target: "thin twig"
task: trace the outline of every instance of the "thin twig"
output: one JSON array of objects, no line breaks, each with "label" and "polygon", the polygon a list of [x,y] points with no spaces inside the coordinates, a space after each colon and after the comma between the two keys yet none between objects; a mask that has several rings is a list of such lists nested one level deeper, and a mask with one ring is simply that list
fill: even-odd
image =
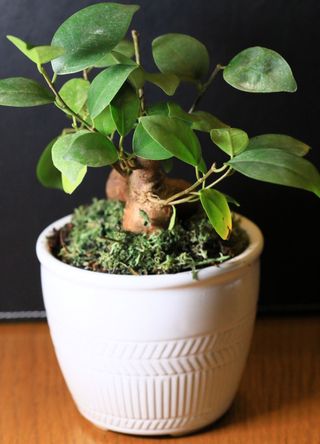
[{"label": "thin twig", "polygon": [[[132,29],[131,33],[134,46],[135,56],[135,60],[138,66],[141,66],[141,61],[139,43],[139,35],[137,31]],[[145,101],[144,92],[143,88],[139,88],[138,91],[139,98],[140,102],[140,105],[141,115],[145,113]]]},{"label": "thin twig", "polygon": [[[164,201],[164,205],[166,205],[170,204],[180,198],[187,195],[192,191],[194,190],[200,185],[204,182],[205,182],[208,177],[212,174],[218,171],[215,167],[215,164],[213,164],[205,175],[199,179],[192,185],[184,190],[180,192],[175,194],[166,200]],[[222,166],[224,167],[218,168],[219,172],[227,168],[227,165]]]},{"label": "thin twig", "polygon": [[216,180],[207,186],[206,185],[206,189],[208,189],[214,187],[216,185],[229,175],[232,169],[232,168],[233,167],[229,166],[228,170],[221,176]]},{"label": "thin twig", "polygon": [[197,197],[196,198],[193,194],[192,196],[187,197],[183,199],[179,199],[174,201],[169,204],[170,205],[172,206],[185,203],[191,203],[195,202],[199,200],[199,196]]},{"label": "thin twig", "polygon": [[205,93],[219,72],[219,71],[224,69],[225,67],[219,64],[217,64],[210,76],[208,80],[203,85],[194,101],[189,110],[189,113],[192,113],[195,109],[199,103]]},{"label": "thin twig", "polygon": [[54,94],[57,100],[58,105],[59,105],[64,109],[66,110],[74,117],[86,127],[89,131],[94,132],[96,131],[90,124],[83,119],[68,106],[62,98],[59,93],[56,89],[47,73],[44,68],[40,65],[38,67],[39,72],[41,73],[50,89]]},{"label": "thin twig", "polygon": [[[85,126],[89,131],[93,132],[97,132],[98,131],[76,113],[67,105],[58,92],[53,84],[44,68],[40,65],[38,67],[39,72],[41,73],[44,78],[50,89],[54,94],[57,100],[59,106],[60,105],[61,105],[63,109],[67,110],[71,115]],[[127,176],[127,173],[122,169],[119,161],[118,161],[111,165],[119,174],[123,176]]]}]

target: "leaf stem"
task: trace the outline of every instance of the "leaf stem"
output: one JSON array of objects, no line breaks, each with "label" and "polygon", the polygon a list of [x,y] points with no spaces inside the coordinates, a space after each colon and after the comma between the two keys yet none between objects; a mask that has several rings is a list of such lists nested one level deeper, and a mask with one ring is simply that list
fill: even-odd
[{"label": "leaf stem", "polygon": [[[207,173],[197,180],[194,184],[178,193],[172,196],[163,202],[164,205],[172,205],[178,203],[183,203],[195,198],[193,193],[191,194],[196,188],[204,183],[211,174],[221,172],[229,168],[228,173],[230,170],[232,168],[225,164],[220,168],[216,168],[215,162],[210,168]],[[217,183],[225,177],[226,177],[226,173],[214,182],[214,184]],[[214,185],[211,184],[210,187]]]},{"label": "leaf stem", "polygon": [[54,94],[57,100],[58,105],[59,105],[64,109],[68,111],[73,117],[84,125],[89,131],[94,132],[96,131],[90,124],[83,119],[68,106],[62,98],[56,89],[51,80],[45,69],[44,69],[42,65],[38,65],[38,69],[40,73],[41,73],[50,89]]},{"label": "leaf stem", "polygon": [[212,188],[213,187],[227,177],[230,173],[232,169],[232,168],[230,165],[229,167],[225,173],[213,182],[207,186],[206,185],[206,189]]},{"label": "leaf stem", "polygon": [[89,70],[85,69],[83,71],[83,79],[87,81],[88,81],[88,71]]},{"label": "leaf stem", "polygon": [[172,206],[184,203],[191,203],[195,202],[199,200],[199,197],[200,196],[196,197],[192,195],[192,196],[187,197],[182,199],[179,199],[174,201],[169,204],[170,205]]},{"label": "leaf stem", "polygon": [[193,112],[201,100],[203,96],[215,78],[219,72],[225,68],[225,67],[220,64],[217,64],[210,76],[208,80],[203,85],[190,108],[188,112],[191,113]]},{"label": "leaf stem", "polygon": [[164,205],[166,205],[170,204],[177,199],[181,197],[185,196],[194,190],[206,180],[211,174],[215,172],[215,164],[213,164],[205,175],[197,180],[194,184],[182,191],[175,194],[166,200],[164,201]]},{"label": "leaf stem", "polygon": [[[135,56],[135,60],[137,64],[137,65],[141,66],[140,48],[139,45],[139,35],[137,31],[132,29],[131,33],[134,46]],[[140,108],[141,114],[142,116],[145,112],[145,100],[143,87],[138,89],[138,93],[140,104]]]},{"label": "leaf stem", "polygon": [[119,158],[122,160],[123,159],[124,151],[123,145],[124,137],[121,135],[119,139]]}]

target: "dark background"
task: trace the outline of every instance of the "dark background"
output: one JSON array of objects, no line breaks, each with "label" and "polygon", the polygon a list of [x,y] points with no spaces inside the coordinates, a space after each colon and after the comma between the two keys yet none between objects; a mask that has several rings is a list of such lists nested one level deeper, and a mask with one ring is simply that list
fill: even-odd
[{"label": "dark background", "polygon": [[[203,101],[200,108],[212,112],[231,125],[244,129],[252,136],[263,133],[274,132],[289,134],[310,144],[313,148],[309,158],[320,168],[319,143],[319,129],[320,109],[318,96],[320,89],[319,25],[320,9],[318,0],[279,0],[275,1],[251,0],[139,0],[142,9],[134,17],[133,26],[141,32],[143,60],[147,69],[154,70],[149,43],[157,36],[169,32],[177,32],[191,34],[206,44],[211,55],[212,67],[217,63],[225,64],[238,52],[247,47],[258,45],[269,47],[281,53],[291,65],[298,84],[298,92],[294,94],[282,94],[252,95],[238,91],[225,84],[221,78],[217,79]],[[35,177],[35,168],[39,155],[48,142],[59,133],[65,122],[63,115],[51,105],[27,109],[0,108],[1,147],[0,152],[0,270],[1,276],[0,311],[38,310],[43,308],[40,288],[39,269],[33,247],[39,232],[52,221],[69,213],[79,204],[89,202],[92,196],[102,197],[107,169],[92,169],[79,189],[71,197],[58,191],[43,189]],[[319,202],[315,196],[308,192],[256,182],[235,174],[223,188],[241,202],[240,211],[255,221],[264,232],[266,244],[262,261],[262,281],[260,307],[262,311],[310,311],[320,308],[319,273]],[[5,38],[5,34],[14,34],[34,44],[47,44],[60,23],[77,10],[95,2],[70,0],[0,0],[0,78],[15,76],[38,77],[35,67]],[[190,106],[194,93],[190,87],[183,87],[178,94],[182,104]],[[212,154],[212,147],[207,138],[202,138],[203,148]],[[152,88],[146,91],[148,101],[159,96]],[[190,171],[178,171],[187,177]],[[121,3],[136,3],[128,0]]]}]

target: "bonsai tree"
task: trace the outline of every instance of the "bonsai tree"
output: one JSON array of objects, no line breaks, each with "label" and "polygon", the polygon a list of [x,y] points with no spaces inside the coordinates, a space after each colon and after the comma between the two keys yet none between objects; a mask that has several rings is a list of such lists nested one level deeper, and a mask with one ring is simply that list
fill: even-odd
[{"label": "bonsai tree", "polygon": [[[229,206],[234,200],[217,189],[220,182],[236,172],[257,180],[304,189],[320,196],[320,176],[316,168],[304,157],[310,149],[306,144],[289,136],[280,134],[265,134],[250,138],[245,131],[225,124],[214,115],[199,108],[203,96],[217,76],[221,75],[228,84],[241,91],[253,93],[294,92],[297,87],[291,69],[283,57],[273,50],[261,47],[253,47],[243,50],[225,65],[217,64],[209,74],[210,59],[206,47],[195,38],[182,34],[165,34],[152,41],[152,53],[158,72],[148,72],[143,68],[139,48],[139,33],[132,29],[130,40],[125,39],[133,16],[140,7],[133,5],[123,5],[115,3],[100,3],[84,8],[67,19],[57,30],[49,46],[34,46],[14,36],[7,37],[25,56],[31,60],[44,80],[43,84],[27,78],[17,77],[0,80],[0,105],[26,107],[52,103],[66,115],[68,125],[43,151],[37,167],[37,176],[44,186],[62,189],[71,194],[84,180],[88,168],[112,166],[112,171],[105,186],[108,199],[124,201],[125,205],[122,224],[124,230],[136,233],[151,233],[157,230],[172,229],[178,209],[181,218],[188,217],[199,201],[214,229],[222,239],[228,239],[232,230],[232,218]],[[222,150],[226,160],[221,164],[207,165],[196,132],[206,132],[214,150]],[[194,167],[195,178],[193,183],[167,177],[172,157]],[[194,91],[194,102],[187,111],[172,99],[179,85],[187,82]],[[143,93],[146,81],[155,85],[171,98],[159,103],[150,103]],[[58,86],[58,78],[74,73],[73,78]],[[46,65],[50,62],[53,71],[50,75]]]}]

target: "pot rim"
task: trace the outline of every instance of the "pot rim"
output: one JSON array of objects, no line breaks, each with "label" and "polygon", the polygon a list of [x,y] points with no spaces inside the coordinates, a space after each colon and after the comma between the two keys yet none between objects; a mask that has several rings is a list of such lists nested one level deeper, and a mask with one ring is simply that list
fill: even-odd
[{"label": "pot rim", "polygon": [[54,257],[49,249],[47,238],[52,233],[54,228],[59,229],[71,220],[72,214],[59,219],[47,226],[40,234],[37,240],[36,247],[36,253],[41,265],[55,273],[66,278],[68,280],[74,280],[82,283],[115,287],[119,289],[130,289],[135,290],[139,289],[173,287],[191,285],[195,283],[199,284],[202,281],[222,276],[228,273],[233,276],[233,272],[253,263],[258,259],[263,249],[264,239],[261,231],[257,225],[247,218],[237,213],[236,214],[240,219],[240,225],[247,233],[249,237],[249,245],[241,254],[218,265],[213,265],[200,269],[197,273],[197,280],[193,279],[192,271],[185,271],[171,274],[133,275],[111,274],[81,269],[65,263]]}]

